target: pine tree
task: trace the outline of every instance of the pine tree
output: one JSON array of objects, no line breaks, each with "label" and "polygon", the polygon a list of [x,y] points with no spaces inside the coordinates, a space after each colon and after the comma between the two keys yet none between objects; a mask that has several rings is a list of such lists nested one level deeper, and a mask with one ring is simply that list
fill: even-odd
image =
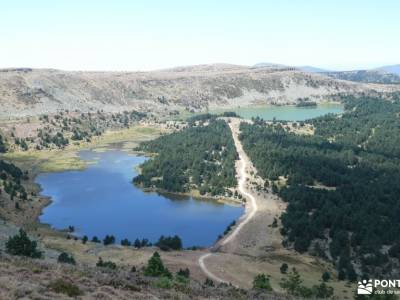
[{"label": "pine tree", "polygon": [[139,239],[137,237],[134,242],[134,247],[137,248],[141,248],[141,243]]},{"label": "pine tree", "polygon": [[295,268],[293,268],[291,273],[288,274],[288,278],[283,278],[280,284],[281,287],[286,290],[289,294],[294,295],[299,295],[299,290],[301,287],[303,282],[300,276],[300,275]]},{"label": "pine tree", "polygon": [[288,265],[285,263],[283,263],[280,268],[280,272],[283,274],[286,274],[288,269]]},{"label": "pine tree", "polygon": [[123,239],[122,241],[121,239],[121,245],[124,246],[131,246],[131,242],[127,239]]},{"label": "pine tree", "polygon": [[330,277],[331,277],[329,272],[325,271],[322,275],[322,280],[325,282],[329,281]]},{"label": "pine tree", "polygon": [[256,289],[260,289],[265,290],[272,291],[272,288],[270,284],[269,278],[264,274],[260,274],[256,275],[253,281],[253,288]]},{"label": "pine tree", "polygon": [[76,264],[75,260],[73,256],[66,253],[67,252],[63,252],[59,255],[58,260],[58,262],[61,263],[73,264],[74,265]]},{"label": "pine tree", "polygon": [[160,256],[158,252],[155,252],[151,258],[149,260],[147,265],[144,270],[144,274],[147,276],[151,276],[156,277],[162,276],[171,277],[171,274],[168,269],[164,267],[163,263]]},{"label": "pine tree", "polygon": [[82,243],[85,244],[86,244],[87,240],[88,242],[88,238],[85,234],[82,238]]},{"label": "pine tree", "polygon": [[25,256],[33,258],[41,258],[42,256],[42,252],[38,250],[37,249],[37,242],[35,241],[31,241],[24,230],[20,229],[18,234],[14,236],[10,237],[6,243],[6,250],[8,254],[14,255]]}]

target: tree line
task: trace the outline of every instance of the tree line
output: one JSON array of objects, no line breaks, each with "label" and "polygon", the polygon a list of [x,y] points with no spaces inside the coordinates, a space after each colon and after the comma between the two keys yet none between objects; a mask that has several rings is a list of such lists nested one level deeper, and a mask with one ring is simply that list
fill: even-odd
[{"label": "tree line", "polygon": [[[3,191],[8,195],[10,200],[18,199],[23,200],[28,200],[28,194],[22,184],[22,181],[28,179],[28,173],[23,171],[18,167],[11,163],[9,163],[3,160],[0,160],[0,197]],[[19,205],[16,201],[16,206],[18,209]]]},{"label": "tree line", "polygon": [[187,192],[193,189],[198,189],[201,194],[223,195],[227,192],[227,188],[236,186],[235,167],[235,162],[237,155],[235,147],[229,127],[225,122],[206,115],[205,117],[199,116],[195,120],[207,120],[208,124],[200,124],[192,123],[189,127],[166,136],[162,136],[154,140],[142,143],[136,150],[158,154],[141,165],[141,174],[134,178],[133,182],[148,188],[157,188],[168,191],[175,192]]},{"label": "tree line", "polygon": [[[54,115],[42,115],[38,118],[41,123],[41,127],[37,129],[37,136],[25,137],[16,137],[14,129],[10,134],[7,139],[0,134],[0,153],[5,153],[12,144],[18,149],[25,151],[30,149],[40,150],[48,148],[58,148],[63,149],[68,145],[80,141],[90,142],[93,137],[102,135],[108,128],[128,128],[139,121],[148,117],[146,113],[133,110],[110,114],[99,110],[96,112],[80,113],[67,111],[58,113]],[[26,122],[31,122],[28,117]]]},{"label": "tree line", "polygon": [[[336,264],[340,279],[356,280],[357,276],[377,276],[390,273],[398,275],[399,271],[395,266],[400,254],[400,202],[398,198],[400,191],[400,99],[399,94],[394,94],[389,102],[382,98],[343,96],[346,111],[342,116],[330,115],[306,121],[314,126],[315,134],[311,136],[299,135],[286,131],[279,123],[269,124],[259,121],[252,125],[242,123],[240,136],[245,150],[257,168],[261,176],[274,182],[274,190],[289,204],[285,213],[281,216],[286,246],[292,246],[299,252],[309,251],[322,257],[330,259]],[[278,176],[284,176],[287,180],[285,185],[278,186]]]}]

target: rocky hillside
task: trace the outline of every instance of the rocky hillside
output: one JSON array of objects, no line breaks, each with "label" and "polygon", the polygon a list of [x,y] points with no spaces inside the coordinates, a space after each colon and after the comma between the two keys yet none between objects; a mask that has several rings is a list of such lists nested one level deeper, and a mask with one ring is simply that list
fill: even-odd
[{"label": "rocky hillside", "polygon": [[[260,288],[243,289],[210,280],[200,279],[194,269],[190,270],[177,257],[182,258],[184,251],[174,254],[170,252],[160,252],[159,260],[150,264],[158,266],[147,271],[150,259],[158,249],[150,247],[137,249],[113,245],[105,246],[98,243],[76,241],[70,239],[50,237],[53,248],[44,247],[50,242],[43,241],[35,234],[27,236],[28,240],[19,238],[17,246],[12,248],[15,253],[10,254],[7,245],[10,237],[20,233],[19,228],[0,219],[0,299],[39,299],[43,300],[58,299],[185,299],[219,299],[240,300],[249,299],[272,300],[293,300],[299,298]],[[79,248],[90,245],[96,247],[84,250],[85,256],[78,254]],[[129,260],[124,259],[119,260],[122,251],[129,251]],[[35,258],[31,256],[31,249],[37,250],[42,254]],[[146,256],[142,263],[133,263],[130,259],[139,259]],[[61,240],[63,245],[67,245],[69,253],[64,252],[64,247],[56,242]],[[167,256],[174,257],[174,266],[168,261]],[[112,258],[105,253],[113,250]],[[32,246],[31,241],[37,242],[36,246]],[[187,251],[192,256],[195,251]],[[158,274],[160,270],[164,273]]]},{"label": "rocky hillside", "polygon": [[376,89],[382,90],[395,88],[379,85],[371,85],[341,81],[316,74],[307,73],[290,68],[276,67],[249,67],[219,64],[221,65],[205,65],[184,67],[150,72],[80,72],[64,71],[49,69],[0,69],[0,103],[2,107],[0,117],[9,117],[35,115],[63,110],[96,111],[100,109],[111,112],[132,109],[163,113],[167,110],[183,109],[196,110],[218,106],[235,106],[253,103],[293,103],[300,97],[308,97],[317,101],[321,101],[334,94],[341,93],[366,92]]},{"label": "rocky hillside", "polygon": [[396,74],[383,71],[384,70],[359,70],[357,71],[349,71],[327,72],[321,74],[323,74],[336,79],[347,80],[351,81],[368,83],[391,84],[400,84],[400,76]]},{"label": "rocky hillside", "polygon": [[248,299],[271,300],[293,300],[299,298],[267,291],[245,290],[222,284],[216,284],[212,286],[192,280],[174,281],[168,284],[168,280],[143,276],[142,272],[127,267],[115,270],[104,267],[91,267],[84,265],[59,264],[47,259],[40,260],[27,258],[14,257],[0,253],[0,268],[2,272],[0,278],[0,299],[41,299],[45,300],[54,299],[155,299],[220,299],[239,300]]}]

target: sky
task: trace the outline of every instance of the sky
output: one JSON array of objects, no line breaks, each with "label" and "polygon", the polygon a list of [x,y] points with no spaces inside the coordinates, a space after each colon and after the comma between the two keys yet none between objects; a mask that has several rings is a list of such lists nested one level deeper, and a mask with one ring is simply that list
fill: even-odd
[{"label": "sky", "polygon": [[100,0],[0,0],[0,68],[15,67],[51,68],[70,70],[118,70],[123,71],[156,69],[195,64],[224,63],[251,65],[262,62],[296,65],[311,65],[334,70],[372,68],[384,65],[400,64],[400,1],[396,0],[337,0],[333,1],[323,0],[267,0],[217,1],[203,0],[199,1],[115,0],[104,1]]}]

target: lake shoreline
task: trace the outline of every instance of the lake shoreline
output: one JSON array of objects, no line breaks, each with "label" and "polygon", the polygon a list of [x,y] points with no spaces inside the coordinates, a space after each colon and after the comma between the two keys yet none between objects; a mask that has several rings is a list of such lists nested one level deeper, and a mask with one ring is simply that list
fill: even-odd
[{"label": "lake shoreline", "polygon": [[[216,108],[211,108],[203,113],[219,114],[228,111],[234,112],[242,118],[246,119],[250,119],[257,116],[267,121],[271,121],[274,119],[282,121],[291,122],[289,121],[296,122],[303,121],[330,113],[339,114],[344,113],[344,104],[338,101],[324,101],[322,102],[318,102],[316,106],[299,107],[295,103],[278,105],[276,104],[267,104],[259,102],[253,104],[226,108],[222,107]],[[300,114],[306,112],[305,117]],[[299,113],[301,117],[298,117]]]},{"label": "lake shoreline", "polygon": [[[252,103],[243,105],[219,105],[218,108],[210,107],[209,112],[216,110],[220,110],[228,111],[231,109],[243,108],[254,107],[296,107],[297,103],[296,102],[274,103],[266,103],[260,100],[256,100]],[[316,101],[316,106],[338,105],[343,105],[343,103],[339,101],[329,100],[325,100],[317,102]]]},{"label": "lake shoreline", "polygon": [[[127,207],[122,210],[126,212],[132,211],[132,217],[140,223],[139,218],[135,217],[135,205],[143,205],[143,201],[148,202],[144,207],[154,206],[155,212],[164,206],[174,208],[179,208],[174,204],[161,204],[164,203],[173,203],[181,197],[191,201],[181,203],[179,210],[172,210],[167,214],[183,212],[187,209],[192,213],[194,212],[195,202],[200,201],[202,209],[198,210],[195,218],[189,221],[186,214],[183,214],[177,223],[171,223],[171,226],[178,226],[179,230],[175,234],[183,235],[183,240],[187,242],[186,246],[190,247],[194,245],[208,247],[214,244],[213,230],[208,230],[204,232],[197,230],[198,234],[188,239],[188,230],[182,230],[182,228],[195,226],[199,227],[199,222],[205,221],[210,218],[220,219],[214,215],[222,213],[220,221],[206,222],[210,228],[216,227],[215,238],[225,229],[224,221],[227,225],[234,220],[241,217],[242,213],[242,202],[234,199],[218,196],[214,197],[210,196],[202,196],[197,192],[193,190],[186,193],[175,193],[158,189],[144,189],[138,187],[127,190],[126,183],[121,188],[116,182],[115,188],[121,191],[121,197],[116,197],[113,203],[114,214],[118,214],[117,211],[121,209],[121,203],[126,203],[126,197],[135,201],[128,201]],[[83,226],[82,217],[72,217],[71,210],[76,210],[78,215],[87,215],[82,211],[78,211],[77,202],[73,202],[67,210],[58,206],[53,207],[46,211],[47,206],[48,207],[55,203],[61,203],[67,201],[76,191],[81,197],[86,199],[85,192],[79,193],[80,189],[91,186],[103,196],[109,193],[116,194],[112,190],[102,191],[102,188],[96,188],[96,183],[93,182],[93,177],[85,179],[87,175],[76,175],[82,172],[69,172],[65,170],[62,172],[52,172],[38,173],[34,180],[39,187],[42,187],[40,196],[46,199],[46,203],[41,207],[41,211],[35,216],[38,226],[43,228],[43,230],[56,232],[60,235],[65,237],[68,235],[84,236],[83,235],[91,236],[95,235],[101,238],[103,235],[110,234],[116,236],[117,240],[125,238],[134,239],[133,235],[126,235],[125,229],[114,226],[109,227],[109,230],[100,229],[101,225],[95,225],[102,223],[97,220],[104,212],[105,203],[110,203],[107,197],[100,201],[91,222],[87,223]],[[125,181],[130,187],[132,184],[130,179],[126,181],[126,170],[136,170],[132,175],[134,178],[138,166],[142,163],[141,159],[148,156],[144,153],[137,153],[134,151],[127,151],[124,149],[116,149],[113,145],[110,149],[98,151],[96,147],[92,147],[85,149],[79,149],[82,151],[87,151],[92,154],[87,154],[84,152],[79,153],[79,159],[83,160],[88,166],[81,171],[89,170],[87,171],[92,174],[90,170],[97,170],[96,166],[91,167],[91,162],[96,161],[95,165],[99,165],[100,171],[111,162],[113,167],[105,169],[112,173],[120,169],[119,164],[123,165]],[[134,226],[139,231],[133,234],[140,238],[144,237],[149,238],[153,243],[158,231],[163,235],[163,230],[165,229],[165,234],[170,234],[174,235],[175,231],[163,226],[158,228],[165,228],[157,231],[153,229],[150,225],[145,231],[143,227]],[[65,188],[71,178],[77,176],[81,183],[74,188],[74,192],[64,194]],[[64,188],[58,191],[64,198],[53,199],[54,195],[49,192],[49,188],[58,186],[57,180],[62,180]],[[48,175],[53,178],[60,178],[48,181],[44,186],[41,179],[37,180],[39,175],[44,175],[43,179]],[[94,201],[93,194],[89,194],[88,203],[89,207],[93,206]],[[134,190],[138,190],[145,194],[149,194],[149,198],[135,194]],[[75,226],[76,232],[67,232],[66,229],[70,226]],[[140,160],[135,164],[131,165],[132,160],[126,160],[128,157]],[[99,173],[99,179],[99,183],[104,181],[103,173]],[[113,163],[114,159],[120,161],[117,166]],[[113,153],[123,153],[122,157],[114,155]],[[207,210],[211,213],[207,218],[205,214]],[[127,216],[122,212],[122,220]],[[166,222],[162,217],[158,222]],[[226,206],[215,206],[217,203]],[[68,221],[60,221],[64,217]],[[188,226],[184,225],[186,222],[189,222]],[[111,185],[111,180],[106,183]],[[63,213],[62,217],[59,213]],[[235,209],[240,209],[240,212]],[[113,170],[114,165],[116,169]],[[153,203],[152,201],[159,201]],[[117,177],[120,176],[116,173]],[[198,235],[198,241],[196,240]]]},{"label": "lake shoreline", "polygon": [[242,206],[243,202],[241,200],[233,198],[221,196],[200,195],[198,191],[199,190],[193,190],[186,192],[173,192],[158,188],[145,188],[138,186],[140,189],[146,193],[156,193],[162,195],[167,195],[185,197],[190,197],[196,199],[208,201],[213,201],[218,203],[231,205],[236,206]]},{"label": "lake shoreline", "polygon": [[119,142],[126,143],[133,142],[129,139],[139,142],[155,138],[159,136],[164,129],[158,126],[151,126],[137,125],[130,128],[118,130],[109,130],[102,136],[96,138],[89,142],[84,142],[77,144],[71,144],[63,149],[35,150],[25,151],[18,151],[1,154],[0,158],[12,163],[24,170],[29,170],[29,178],[24,184],[29,187],[36,195],[31,197],[33,200],[28,207],[17,214],[2,214],[2,218],[6,221],[26,229],[27,231],[34,232],[39,236],[45,235],[58,236],[67,236],[65,231],[52,228],[50,224],[40,222],[40,218],[45,208],[52,204],[53,200],[48,196],[41,195],[42,189],[41,185],[36,182],[38,176],[45,173],[50,173],[72,171],[81,171],[86,169],[91,162],[86,162],[78,156],[79,151],[90,150],[100,150],[104,147],[109,148],[110,145]]},{"label": "lake shoreline", "polygon": [[[62,230],[54,229],[48,224],[40,222],[40,217],[43,213],[44,209],[53,203],[51,197],[41,195],[41,186],[36,183],[37,176],[44,173],[61,172],[75,170],[85,170],[91,162],[86,162],[78,157],[77,152],[84,150],[102,151],[112,149],[111,145],[119,143],[123,144],[122,150],[131,153],[135,153],[131,147],[126,148],[130,143],[134,143],[155,138],[164,131],[161,126],[147,126],[139,125],[127,129],[117,130],[109,130],[104,135],[89,142],[80,143],[79,145],[72,144],[63,149],[42,150],[25,152],[12,152],[0,156],[3,158],[25,169],[29,170],[30,174],[28,184],[36,186],[35,190],[37,194],[29,209],[25,210],[22,215],[16,216],[7,220],[18,225],[22,225],[30,229],[38,230],[52,235],[56,234],[65,236],[67,234]],[[201,196],[200,199],[214,201],[221,203],[233,205],[242,205],[241,200],[223,197]],[[185,193],[175,193],[156,189],[148,190],[148,192],[152,192],[189,197],[197,197],[196,192],[192,191]],[[240,106],[236,108],[251,107],[255,108],[262,107],[295,107],[295,105],[279,105],[257,104],[250,106]],[[329,104],[342,104],[334,102],[321,102],[317,106]],[[150,157],[155,153],[136,153]],[[136,133],[137,128],[143,128],[143,132]],[[314,108],[299,108],[305,110],[309,110]],[[223,111],[232,110],[232,106],[230,109],[222,109]]]}]

